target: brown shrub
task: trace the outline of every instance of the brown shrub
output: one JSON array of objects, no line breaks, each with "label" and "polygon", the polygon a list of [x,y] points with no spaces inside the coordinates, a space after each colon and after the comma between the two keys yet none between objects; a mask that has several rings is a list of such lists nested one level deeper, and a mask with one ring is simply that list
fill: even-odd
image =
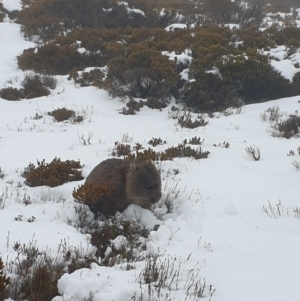
[{"label": "brown shrub", "polygon": [[37,15],[33,17],[24,14],[24,11],[21,11],[17,17],[18,21],[22,24],[21,30],[25,38],[31,39],[34,36],[38,36],[42,39],[50,39],[56,36],[60,36],[65,34],[65,32],[69,31],[75,27],[73,23],[69,20],[60,18],[53,16],[41,15]]},{"label": "brown shrub", "polygon": [[32,187],[41,186],[45,185],[52,187],[58,186],[71,181],[79,181],[83,179],[81,174],[81,170],[82,166],[79,161],[75,161],[71,160],[61,161],[60,158],[54,158],[51,163],[45,163],[45,159],[41,161],[37,161],[37,168],[34,164],[30,163],[29,166],[24,169],[23,175],[26,179],[25,184]]},{"label": "brown shrub", "polygon": [[243,28],[240,30],[236,32],[237,36],[239,37],[240,41],[243,41],[243,44],[239,44],[239,48],[245,50],[248,48],[256,48],[260,49],[263,48],[274,47],[275,45],[274,41],[268,37],[257,28],[255,27],[250,27],[246,28]]},{"label": "brown shrub", "polygon": [[294,136],[300,132],[300,117],[296,115],[290,115],[288,119],[279,123],[278,124],[278,128],[279,132],[281,132],[283,136],[284,137],[288,139]]},{"label": "brown shrub", "polygon": [[48,112],[48,115],[53,116],[56,120],[58,122],[69,120],[76,123],[77,122],[82,122],[84,117],[76,115],[76,113],[74,110],[70,110],[65,108],[58,108],[60,109],[56,109],[50,112]]},{"label": "brown shrub", "polygon": [[162,152],[157,152],[150,148],[141,150],[142,148],[138,149],[133,153],[131,153],[124,158],[130,162],[139,161],[159,161],[172,160],[176,158],[190,157],[196,159],[202,159],[207,158],[210,153],[209,151],[204,151],[201,146],[196,149],[191,147],[192,146],[188,145],[186,140],[176,146],[172,146],[166,149]]},{"label": "brown shrub", "polygon": [[28,99],[36,98],[38,97],[47,96],[50,94],[50,90],[42,83],[41,78],[39,75],[33,74],[26,74],[22,83],[23,88],[22,92],[24,97]]},{"label": "brown shrub", "polygon": [[111,60],[107,63],[109,69],[108,74],[107,88],[113,96],[123,96],[147,98],[151,97],[163,99],[168,99],[170,96],[170,92],[173,87],[176,86],[177,78],[175,64],[166,57],[162,56],[160,52],[147,50],[145,51],[137,52],[129,55],[127,59],[119,57]]},{"label": "brown shrub", "polygon": [[[127,0],[128,8],[133,9],[141,9],[146,15],[136,14],[134,10],[128,11],[126,6],[115,0],[111,1],[101,0],[88,0],[84,1],[78,0],[43,0],[41,1],[23,1],[23,9],[20,14],[18,20],[23,26],[22,30],[27,37],[35,35],[39,35],[43,38],[51,38],[62,34],[75,27],[86,28],[99,28],[103,27],[110,28],[125,28],[129,27],[134,28],[148,27],[153,28],[158,27],[165,28],[172,21],[176,21],[178,17],[177,13],[183,16],[182,22],[189,20],[191,23],[198,18],[193,14],[200,11],[192,2],[171,1],[160,3],[156,1],[152,2],[144,0]],[[164,8],[165,15],[161,16],[160,11]]]},{"label": "brown shrub", "polygon": [[94,213],[96,217],[102,212],[110,212],[110,208],[111,202],[109,201],[112,193],[112,188],[109,183],[100,185],[96,183],[86,183],[80,186],[76,191],[74,188],[73,195],[74,199],[79,202],[89,206],[90,210]]},{"label": "brown shrub", "polygon": [[21,97],[22,99],[22,92],[16,88],[8,87],[9,88],[5,88],[1,90],[0,91],[0,97],[7,100],[14,101],[20,100]]},{"label": "brown shrub", "polygon": [[7,295],[7,287],[10,283],[10,278],[8,277],[6,277],[6,275],[4,271],[4,266],[1,256],[0,258],[0,301],[4,301],[6,299]]},{"label": "brown shrub", "polygon": [[286,27],[281,30],[275,32],[273,36],[273,38],[277,45],[285,45],[289,47],[295,48],[299,48],[300,46],[300,28],[294,27]]},{"label": "brown shrub", "polygon": [[22,55],[18,57],[18,63],[19,67],[23,70],[33,70],[40,73],[47,74],[65,75],[66,74],[75,68],[81,70],[87,67],[98,66],[102,66],[104,62],[102,56],[98,54],[94,53],[84,54],[80,54],[75,47],[67,45],[61,46],[52,43],[48,43],[38,48],[38,50],[36,53],[34,48],[24,50]]},{"label": "brown shrub", "polygon": [[1,1],[0,6],[0,22],[3,22],[4,18],[6,15],[6,11],[3,6],[3,4]]},{"label": "brown shrub", "polygon": [[56,296],[59,295],[57,285],[58,281],[64,273],[72,273],[75,269],[86,268],[90,267],[91,262],[96,262],[96,258],[90,253],[84,254],[76,248],[70,247],[61,242],[59,246],[59,253],[63,253],[64,257],[53,258],[53,254],[49,250],[43,251],[36,246],[35,242],[31,242],[26,245],[19,242],[15,242],[13,248],[17,253],[17,257],[14,262],[10,262],[10,263],[14,269],[14,276],[8,288],[8,296],[14,300],[28,300],[32,301],[51,300]]},{"label": "brown shrub", "polygon": [[[106,266],[112,266],[119,263],[127,262],[127,268],[130,269],[130,262],[138,260],[137,256],[139,252],[145,249],[145,245],[140,238],[147,238],[149,234],[149,230],[140,224],[133,221],[129,221],[123,220],[120,221],[116,220],[108,220],[104,221],[104,225],[98,230],[92,233],[91,244],[97,248],[96,255],[104,260],[101,262]],[[120,235],[125,236],[127,240],[127,244],[118,249],[110,242]],[[108,247],[112,248],[111,249],[111,253],[107,256],[105,256]]]},{"label": "brown shrub", "polygon": [[88,72],[83,72],[80,74],[76,71],[71,71],[69,76],[68,79],[69,80],[73,79],[75,83],[80,85],[81,87],[94,86],[101,88],[103,86],[104,78],[105,80],[105,75],[100,69],[96,68]]}]

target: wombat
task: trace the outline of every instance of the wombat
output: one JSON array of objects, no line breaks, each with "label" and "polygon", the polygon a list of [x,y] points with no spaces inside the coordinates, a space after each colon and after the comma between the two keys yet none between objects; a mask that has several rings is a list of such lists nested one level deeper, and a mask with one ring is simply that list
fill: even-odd
[{"label": "wombat", "polygon": [[94,168],[86,179],[86,183],[105,184],[105,183],[110,185],[112,189],[112,193],[109,199],[104,202],[108,202],[102,206],[103,214],[113,214],[117,211],[123,212],[129,204],[137,204],[144,208],[151,210],[154,203],[158,202],[161,197],[161,180],[159,172],[151,162],[130,163],[122,159],[108,159],[102,162]]}]

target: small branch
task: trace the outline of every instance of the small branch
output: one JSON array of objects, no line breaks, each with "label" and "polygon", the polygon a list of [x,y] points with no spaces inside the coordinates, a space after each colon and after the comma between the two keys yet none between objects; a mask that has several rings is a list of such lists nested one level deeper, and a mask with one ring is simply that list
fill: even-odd
[{"label": "small branch", "polygon": [[256,161],[259,161],[261,156],[260,148],[255,146],[255,145],[251,146],[247,146],[245,149],[247,157],[248,157]]}]

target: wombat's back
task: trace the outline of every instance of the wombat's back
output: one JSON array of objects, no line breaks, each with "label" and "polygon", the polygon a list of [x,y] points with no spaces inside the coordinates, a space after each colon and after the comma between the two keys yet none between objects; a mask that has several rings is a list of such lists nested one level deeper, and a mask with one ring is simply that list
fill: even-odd
[{"label": "wombat's back", "polygon": [[112,193],[109,199],[105,200],[99,200],[99,202],[104,203],[104,208],[110,208],[108,212],[102,212],[105,214],[113,214],[117,211],[123,212],[129,204],[137,204],[146,209],[151,209],[153,204],[159,201],[161,197],[161,181],[159,173],[153,164],[149,162],[137,163],[133,163],[131,164],[124,160],[112,158],[114,159],[108,159],[102,162],[94,168],[86,179],[86,183],[103,184],[109,184],[112,189]]},{"label": "wombat's back", "polygon": [[125,184],[126,176],[127,173],[129,168],[129,163],[121,159],[117,159],[113,158],[112,159],[108,159],[104,161],[99,164],[94,168],[86,179],[86,183],[94,183],[101,184],[107,182],[109,182],[113,187],[114,185],[112,184],[118,185]]}]

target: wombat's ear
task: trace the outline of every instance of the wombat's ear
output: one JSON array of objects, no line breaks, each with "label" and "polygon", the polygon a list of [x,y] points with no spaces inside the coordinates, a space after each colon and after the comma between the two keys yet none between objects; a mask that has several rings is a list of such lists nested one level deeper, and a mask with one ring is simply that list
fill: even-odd
[{"label": "wombat's ear", "polygon": [[131,163],[130,166],[130,170],[134,170],[132,171],[139,169],[139,165],[134,163]]}]

